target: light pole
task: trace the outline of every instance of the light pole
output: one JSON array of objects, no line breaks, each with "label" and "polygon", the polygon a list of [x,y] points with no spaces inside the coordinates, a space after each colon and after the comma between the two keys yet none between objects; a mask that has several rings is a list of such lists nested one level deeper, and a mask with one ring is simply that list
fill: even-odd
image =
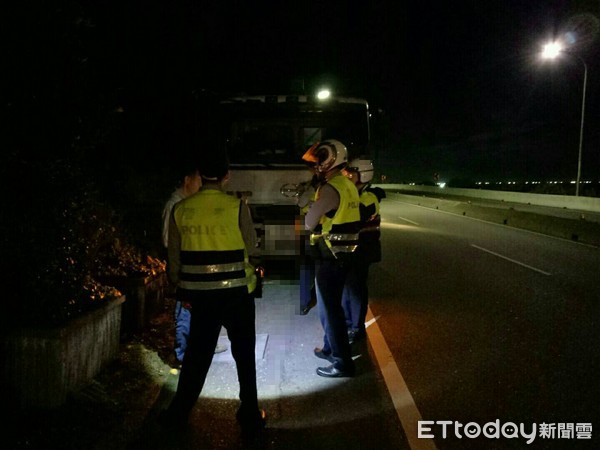
[{"label": "light pole", "polygon": [[581,175],[582,155],[583,133],[584,125],[585,107],[587,76],[587,65],[583,59],[578,55],[567,51],[563,49],[560,43],[553,42],[545,45],[542,53],[542,57],[548,59],[553,59],[557,57],[562,53],[565,53],[575,57],[582,63],[584,68],[583,89],[581,111],[580,132],[579,141],[578,160],[576,184],[576,191],[575,196],[579,196],[580,179]]}]

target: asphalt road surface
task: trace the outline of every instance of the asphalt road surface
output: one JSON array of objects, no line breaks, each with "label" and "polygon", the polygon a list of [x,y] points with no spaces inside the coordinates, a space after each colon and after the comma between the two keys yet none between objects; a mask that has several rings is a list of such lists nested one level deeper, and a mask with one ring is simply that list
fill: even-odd
[{"label": "asphalt road surface", "polygon": [[[428,425],[436,448],[598,448],[599,393],[599,337],[598,318],[600,250],[595,247],[421,207],[388,198],[382,202],[382,226],[383,262],[373,266],[370,276],[370,307],[422,419],[429,421],[451,421],[444,440],[441,424]],[[538,434],[530,446],[522,436],[511,438],[486,438],[482,432],[478,438],[457,437],[454,431],[456,422],[482,425],[496,421],[501,426],[506,423],[524,424],[528,435],[534,427]],[[541,428],[553,434],[556,438],[540,437]],[[418,430],[405,430],[409,436]]]},{"label": "asphalt road surface", "polygon": [[[274,277],[265,287],[263,298],[256,300],[257,370],[260,403],[268,413],[267,431],[250,445],[243,445],[234,417],[238,402],[237,375],[230,350],[215,356],[201,396],[186,428],[169,432],[156,425],[156,415],[168,405],[176,389],[179,373],[171,373],[155,352],[143,349],[129,353],[118,370],[126,370],[125,376],[108,372],[93,385],[101,388],[99,402],[85,396],[50,416],[39,430],[39,418],[20,420],[15,439],[9,439],[6,448],[183,449],[232,449],[236,448],[353,450],[536,449],[598,449],[599,312],[599,248],[407,203],[406,196],[389,195],[382,203],[382,231],[383,261],[372,266],[369,280],[370,304],[368,339],[352,346],[358,374],[353,378],[327,379],[317,376],[314,370],[325,363],[313,355],[313,347],[321,345],[323,333],[315,308],[306,317],[298,314],[298,285]],[[120,384],[129,385],[130,395],[122,398]]]}]

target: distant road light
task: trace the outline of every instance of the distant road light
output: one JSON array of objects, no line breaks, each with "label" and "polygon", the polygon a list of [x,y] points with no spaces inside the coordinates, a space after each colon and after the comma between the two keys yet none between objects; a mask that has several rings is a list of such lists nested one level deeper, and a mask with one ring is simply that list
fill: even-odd
[{"label": "distant road light", "polygon": [[324,100],[330,97],[331,96],[331,92],[327,89],[321,89],[317,94],[317,98],[321,100]]}]

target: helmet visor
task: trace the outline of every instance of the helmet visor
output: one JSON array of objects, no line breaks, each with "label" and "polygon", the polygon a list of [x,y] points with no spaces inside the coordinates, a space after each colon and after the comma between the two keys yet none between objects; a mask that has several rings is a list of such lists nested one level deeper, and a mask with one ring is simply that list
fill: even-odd
[{"label": "helmet visor", "polygon": [[319,147],[320,143],[318,141],[312,145],[304,154],[302,157],[302,160],[313,165],[315,165],[319,163],[316,150]]}]

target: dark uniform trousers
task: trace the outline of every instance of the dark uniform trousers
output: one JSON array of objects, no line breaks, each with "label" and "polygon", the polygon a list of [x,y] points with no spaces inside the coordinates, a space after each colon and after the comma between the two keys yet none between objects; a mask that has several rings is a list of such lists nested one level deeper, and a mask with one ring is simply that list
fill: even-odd
[{"label": "dark uniform trousers", "polygon": [[187,299],[192,306],[190,334],[187,349],[185,353],[176,394],[169,408],[171,414],[186,419],[201,393],[214,353],[222,325],[226,329],[231,345],[231,352],[236,364],[240,391],[241,408],[253,411],[258,410],[255,353],[256,334],[255,327],[255,305],[254,298],[248,294],[211,298],[205,293],[200,292],[196,295],[188,295]]},{"label": "dark uniform trousers", "polygon": [[344,287],[350,268],[354,261],[349,260],[318,260],[316,267],[316,280],[320,319],[325,332],[323,350],[327,353],[331,352],[336,368],[349,372],[354,372],[354,364],[351,353],[351,349],[348,338],[345,316],[341,300]]},{"label": "dark uniform trousers", "polygon": [[357,254],[356,263],[350,268],[345,284],[342,303],[345,314],[346,324],[348,330],[365,332],[365,323],[368,306],[368,278],[370,263],[365,258],[361,258]]}]

